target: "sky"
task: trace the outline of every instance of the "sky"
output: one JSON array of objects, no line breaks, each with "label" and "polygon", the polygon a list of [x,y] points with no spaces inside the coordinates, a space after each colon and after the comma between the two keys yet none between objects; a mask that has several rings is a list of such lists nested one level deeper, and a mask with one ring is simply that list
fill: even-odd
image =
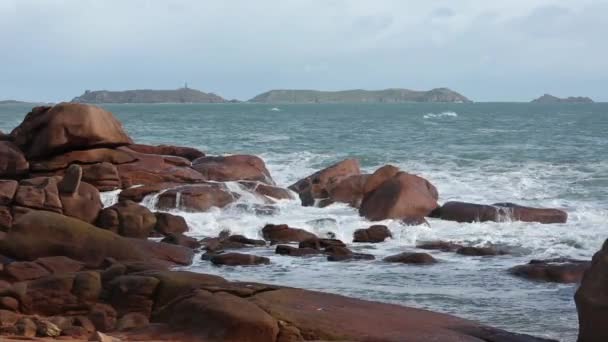
[{"label": "sky", "polygon": [[597,101],[608,101],[608,0],[419,0],[214,0],[0,0],[0,98],[52,102],[71,99],[87,90],[175,89],[185,85],[231,99],[245,100],[270,89],[314,89],[327,90],[405,88],[419,90],[448,86],[475,101],[528,101],[545,93],[561,96],[589,96]]}]

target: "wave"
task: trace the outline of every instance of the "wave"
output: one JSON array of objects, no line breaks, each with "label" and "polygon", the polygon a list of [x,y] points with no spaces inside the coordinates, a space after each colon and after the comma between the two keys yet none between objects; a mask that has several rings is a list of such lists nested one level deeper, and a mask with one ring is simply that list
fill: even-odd
[{"label": "wave", "polygon": [[435,113],[428,113],[423,115],[423,118],[426,119],[438,118],[447,117],[458,117],[458,115],[456,112],[450,111],[445,111],[447,112]]}]

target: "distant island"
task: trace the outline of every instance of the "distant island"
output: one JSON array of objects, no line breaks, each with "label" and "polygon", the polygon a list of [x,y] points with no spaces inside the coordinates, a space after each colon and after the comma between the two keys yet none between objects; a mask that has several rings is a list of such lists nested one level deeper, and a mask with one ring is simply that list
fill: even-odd
[{"label": "distant island", "polygon": [[255,103],[275,103],[280,104],[295,103],[299,104],[314,103],[395,103],[418,102],[439,102],[462,103],[469,103],[473,101],[460,94],[447,88],[438,88],[427,91],[419,91],[396,88],[381,90],[355,90],[333,91],[303,90],[271,90],[256,96],[248,101]]},{"label": "distant island", "polygon": [[29,104],[33,102],[22,101],[14,100],[13,100],[0,100],[0,104]]},{"label": "distant island", "polygon": [[234,100],[229,101],[213,93],[205,93],[198,90],[190,88],[186,87],[174,90],[153,90],[149,89],[118,91],[105,91],[107,90],[91,91],[87,90],[83,95],[74,98],[71,102],[82,103],[96,104],[105,103],[199,103],[218,103],[235,102]]},{"label": "distant island", "polygon": [[544,95],[538,98],[531,101],[533,103],[594,103],[594,102],[591,98],[587,97],[573,97],[561,98],[548,94],[544,94]]}]

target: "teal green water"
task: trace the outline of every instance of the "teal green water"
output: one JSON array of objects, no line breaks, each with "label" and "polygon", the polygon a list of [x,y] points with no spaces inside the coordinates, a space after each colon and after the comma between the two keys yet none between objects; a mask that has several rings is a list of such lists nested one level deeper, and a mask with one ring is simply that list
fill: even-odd
[{"label": "teal green water", "polygon": [[[487,203],[510,201],[529,205],[565,208],[569,214],[569,223],[546,225],[516,222],[504,223],[461,224],[430,219],[431,227],[404,227],[395,222],[387,222],[396,237],[392,241],[375,246],[357,245],[352,247],[377,255],[377,259],[405,250],[413,250],[417,241],[443,239],[482,245],[488,243],[503,245],[514,251],[513,255],[494,258],[470,258],[438,252],[433,255],[443,262],[430,267],[385,266],[381,261],[334,264],[316,258],[295,260],[274,255],[270,249],[254,252],[271,257],[272,265],[262,268],[218,269],[201,261],[192,266],[193,270],[218,274],[229,278],[272,282],[415,306],[454,314],[511,330],[573,341],[576,336],[577,319],[572,296],[577,286],[529,282],[511,277],[505,270],[534,258],[563,257],[590,258],[608,236],[608,104],[571,104],[477,103],[469,104],[271,105],[237,104],[203,105],[106,105],[121,121],[135,140],[144,143],[167,143],[198,147],[210,154],[252,153],[264,158],[275,180],[285,186],[318,169],[346,157],[357,157],[367,172],[388,162],[427,178],[437,186],[441,201],[460,200]],[[265,222],[285,223],[320,233],[331,231],[348,241],[353,231],[368,224],[347,206],[335,205],[324,209],[302,208],[296,203],[284,203],[278,215],[269,218],[232,210],[215,211],[200,214],[184,213],[196,236],[213,235],[225,228],[253,236]],[[28,110],[27,106],[0,106],[0,130],[9,131],[19,123]]]}]

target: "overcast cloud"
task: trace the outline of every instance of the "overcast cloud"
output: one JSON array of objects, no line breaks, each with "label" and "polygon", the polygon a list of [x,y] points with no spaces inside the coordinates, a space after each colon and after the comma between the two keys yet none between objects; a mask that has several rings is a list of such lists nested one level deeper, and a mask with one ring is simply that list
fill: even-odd
[{"label": "overcast cloud", "polygon": [[164,89],[179,88],[186,80],[192,88],[218,93],[227,98],[248,99],[268,89],[286,88],[336,90],[357,88],[376,89],[395,87],[415,89],[449,87],[477,101],[528,101],[547,92],[558,96],[583,95],[608,102],[608,19],[608,0],[511,0],[507,1],[465,0],[408,1],[400,0],[308,0],[244,1],[150,0],[38,0],[0,0],[0,99],[57,101],[70,99],[88,89],[118,90],[147,88]]}]

